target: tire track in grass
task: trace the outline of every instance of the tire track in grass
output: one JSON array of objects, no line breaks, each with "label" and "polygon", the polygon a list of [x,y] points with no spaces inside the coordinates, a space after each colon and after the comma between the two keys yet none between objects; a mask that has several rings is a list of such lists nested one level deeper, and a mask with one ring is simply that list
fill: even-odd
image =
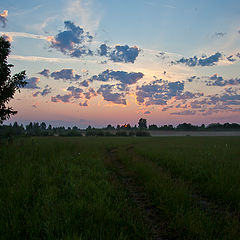
[{"label": "tire track in grass", "polygon": [[[199,192],[194,191],[191,186],[192,185],[188,182],[184,182],[188,187],[190,192],[189,193],[190,198],[194,201],[197,207],[203,211],[206,215],[206,216],[217,218],[219,219],[219,222],[224,222],[228,225],[230,226],[226,227],[224,227],[223,234],[224,232],[225,231],[229,231],[229,234],[234,235],[239,237],[240,235],[236,234],[235,235],[235,231],[239,233],[240,228],[239,227],[239,215],[235,212],[229,211],[229,209],[224,208],[224,206],[219,205],[215,202],[209,201],[209,199],[203,198]],[[143,157],[134,151],[134,146],[130,146],[132,147],[125,147],[126,151],[131,158],[137,160],[143,159]],[[152,163],[154,167],[154,168],[159,170],[159,172],[164,172],[167,170],[162,168],[154,162],[150,160],[148,161]],[[225,239],[240,239],[238,238],[233,238],[230,237]],[[228,235],[228,233],[227,232],[224,234]],[[178,182],[178,178],[174,178],[177,180]],[[232,230],[233,234],[231,232]]]},{"label": "tire track in grass", "polygon": [[161,221],[160,216],[161,216],[158,208],[153,205],[148,196],[141,185],[137,184],[133,173],[124,167],[124,165],[118,160],[117,153],[117,148],[112,149],[108,150],[107,155],[108,160],[108,165],[111,165],[111,167],[120,178],[121,182],[127,190],[132,201],[140,211],[143,216],[143,218],[150,230],[153,240],[169,240],[166,237],[167,233],[166,228],[166,222]]},{"label": "tire track in grass", "polygon": [[[220,205],[215,202],[211,201],[205,197],[202,197],[201,193],[200,192],[193,189],[191,189],[192,193],[191,194],[192,199],[197,202],[198,207],[202,210],[208,215],[222,215],[226,214],[232,216],[230,217],[234,217],[236,214],[235,212],[231,212],[230,210],[223,209],[223,206]],[[144,157],[135,151],[133,146],[131,147],[127,147],[126,150],[131,157],[135,157],[134,156],[139,159]],[[155,167],[161,171],[166,171],[171,173],[172,172],[168,170],[163,168],[158,164],[150,159],[147,159],[155,165]],[[186,181],[183,181],[191,188],[192,188],[190,183]],[[180,177],[175,177],[175,179],[178,179]]]}]

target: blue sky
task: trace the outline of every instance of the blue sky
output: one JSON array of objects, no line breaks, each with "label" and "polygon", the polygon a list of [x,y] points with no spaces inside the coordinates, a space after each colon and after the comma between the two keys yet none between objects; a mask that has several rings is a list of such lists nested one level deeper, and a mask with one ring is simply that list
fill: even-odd
[{"label": "blue sky", "polygon": [[9,121],[27,122],[34,121],[59,122],[69,124],[104,126],[109,123],[113,124],[124,123],[135,124],[140,117],[147,118],[149,123],[164,124],[175,124],[183,122],[191,122],[197,124],[215,122],[240,122],[240,74],[239,70],[240,52],[240,2],[235,0],[226,1],[148,0],[114,1],[106,0],[30,1],[0,1],[0,33],[12,41],[12,51],[9,61],[15,65],[13,73],[26,69],[28,85],[10,103],[19,113]]}]

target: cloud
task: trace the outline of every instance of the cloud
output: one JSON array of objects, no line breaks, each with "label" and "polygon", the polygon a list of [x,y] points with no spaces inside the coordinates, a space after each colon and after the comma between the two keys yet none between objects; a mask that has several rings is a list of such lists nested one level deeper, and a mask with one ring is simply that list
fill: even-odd
[{"label": "cloud", "polygon": [[115,86],[117,89],[118,90],[122,92],[129,92],[130,88],[128,85],[123,83],[118,83],[120,84],[115,84]]},{"label": "cloud", "polygon": [[149,111],[145,111],[144,114],[151,114],[151,112]]},{"label": "cloud", "polygon": [[73,86],[70,87],[69,88],[68,86],[67,91],[69,91],[72,97],[76,99],[81,98],[82,98],[82,96],[83,90],[81,88],[77,88]]},{"label": "cloud", "polygon": [[50,74],[50,70],[49,69],[45,69],[42,71],[37,73],[39,74],[48,78],[49,78]]},{"label": "cloud", "polygon": [[105,44],[101,44],[99,48],[98,53],[100,56],[107,56],[108,55],[108,51],[110,48]]},{"label": "cloud", "polygon": [[196,100],[194,102],[193,100],[190,104],[191,108],[196,109],[201,109],[202,108],[202,104],[200,103],[203,101]]},{"label": "cloud", "polygon": [[6,34],[4,34],[0,37],[2,37],[7,41],[12,42],[13,41],[12,37]]},{"label": "cloud", "polygon": [[[79,59],[73,58],[54,58],[45,57],[33,56],[24,56],[14,55],[10,55],[9,58],[10,59],[23,61],[38,62],[42,62],[53,63],[53,62],[60,63],[82,63],[82,60],[78,58]],[[97,61],[88,59],[89,60],[85,60],[85,62],[93,63],[97,63],[95,62]]]},{"label": "cloud", "polygon": [[166,105],[168,100],[169,100],[173,97],[175,97],[181,95],[184,89],[184,83],[179,81],[175,82],[169,82],[161,79],[151,82],[152,83],[142,85],[137,87],[137,93],[136,91],[137,100],[138,104],[143,104],[147,106],[150,105]]},{"label": "cloud", "polygon": [[167,106],[163,108],[162,107],[162,111],[164,111],[164,112],[168,110],[169,109],[173,108],[173,105],[169,105]]},{"label": "cloud", "polygon": [[186,100],[200,97],[204,95],[203,93],[194,93],[187,91],[183,93],[176,96],[176,100]]},{"label": "cloud", "polygon": [[124,98],[124,94],[120,93],[112,93],[114,85],[104,84],[106,85],[101,85],[97,92],[97,93],[102,95],[105,101],[107,101],[111,102],[115,104],[118,104],[127,105],[126,99]]},{"label": "cloud", "polygon": [[68,18],[74,19],[75,22],[80,25],[92,32],[96,31],[99,25],[100,19],[100,9],[94,7],[94,1],[90,0],[68,0],[67,3],[66,13],[64,14],[67,14]]},{"label": "cloud", "polygon": [[51,97],[51,101],[54,102],[60,102],[69,103],[72,97],[70,94],[63,95],[59,95],[59,93],[57,96],[53,97]]},{"label": "cloud", "polygon": [[93,97],[97,96],[97,92],[92,88],[89,88],[85,93],[84,91],[84,95],[86,99],[91,99]]},{"label": "cloud", "polygon": [[203,99],[199,100],[195,100],[190,103],[191,108],[193,109],[197,109],[197,111],[203,113],[203,115],[210,115],[214,113],[216,113],[220,111],[233,111],[235,106],[239,106],[240,104],[240,95],[231,90],[232,91],[225,91],[227,92],[220,94],[209,95]]},{"label": "cloud", "polygon": [[171,63],[174,64],[184,64],[190,67],[201,66],[211,66],[216,65],[217,62],[222,58],[222,54],[218,52],[210,56],[209,57],[205,56],[201,58],[199,58],[196,56],[189,58],[184,58],[184,57],[179,60],[178,60],[175,62],[172,61]]},{"label": "cloud", "polygon": [[165,58],[166,53],[164,52],[157,52],[157,54],[155,56],[162,59],[166,59]]},{"label": "cloud", "polygon": [[48,84],[42,91],[38,91],[33,94],[33,97],[37,97],[38,95],[45,96],[49,94],[50,94],[52,89],[48,87]]},{"label": "cloud", "polygon": [[139,80],[143,78],[144,74],[140,72],[130,72],[130,73],[123,71],[115,71],[107,69],[108,70],[106,70],[98,75],[95,75],[88,80],[93,81],[102,81],[104,82],[112,80],[120,81],[121,83],[130,85],[133,84],[134,84]]},{"label": "cloud", "polygon": [[[240,104],[239,100],[240,102],[240,96],[239,94],[231,95],[226,93],[221,95],[218,94],[211,96],[210,97],[211,102],[217,104],[215,103],[221,102],[225,102],[223,103],[231,105],[230,103],[233,101],[238,101]],[[234,105],[236,105],[235,103]]]},{"label": "cloud", "polygon": [[49,37],[48,37],[41,35],[28,33],[22,32],[0,32],[0,34],[7,34],[8,36],[15,37],[25,38],[38,39],[45,40],[49,40]]},{"label": "cloud", "polygon": [[113,48],[108,47],[106,44],[101,44],[99,48],[98,53],[100,56],[104,56],[108,57],[111,61],[115,62],[130,63],[134,63],[139,54],[140,50],[140,49],[135,46],[134,47],[130,47],[127,45],[117,45]]},{"label": "cloud", "polygon": [[86,80],[85,80],[81,82],[80,81],[79,85],[84,87],[88,87],[89,86],[89,82]]},{"label": "cloud", "polygon": [[3,13],[0,13],[0,23],[2,23],[2,27],[5,28],[6,26],[7,21],[8,11],[6,10],[4,10]]},{"label": "cloud", "polygon": [[80,75],[76,74],[74,76],[74,70],[72,69],[63,69],[59,71],[52,72],[50,76],[56,80],[67,80],[76,81],[80,79],[81,77]]},{"label": "cloud", "polygon": [[196,114],[196,111],[192,110],[187,110],[179,112],[175,112],[169,113],[172,115],[191,115],[191,116]]},{"label": "cloud", "polygon": [[70,103],[75,101],[73,100],[80,99],[84,99],[84,92],[81,88],[73,87],[75,86],[71,86],[67,88],[68,93],[64,95],[59,95],[59,94],[56,96],[51,98],[51,101],[53,102],[57,102]]},{"label": "cloud", "polygon": [[217,76],[219,75],[215,74],[208,78],[208,80],[206,82],[207,86],[220,86],[222,87],[228,85],[239,85],[240,83],[240,78],[230,79],[225,80],[222,76]]},{"label": "cloud", "polygon": [[215,35],[216,37],[220,37],[220,38],[226,35],[227,33],[220,32],[216,32]]},{"label": "cloud", "polygon": [[79,47],[79,48],[74,50],[74,51],[71,52],[70,56],[73,57],[79,58],[80,57],[84,55],[93,56],[93,54],[92,50],[86,48],[88,47],[84,46],[83,47]]},{"label": "cloud", "polygon": [[88,101],[86,99],[83,103],[79,103],[79,106],[86,107],[88,106]]},{"label": "cloud", "polygon": [[196,76],[191,76],[193,77],[190,77],[186,80],[189,82],[193,82],[193,80],[200,80],[200,78]]},{"label": "cloud", "polygon": [[27,78],[24,80],[28,83],[23,87],[26,89],[38,89],[41,88],[36,85],[40,82],[40,78],[36,77],[30,77],[32,78]]},{"label": "cloud", "polygon": [[174,107],[177,108],[187,108],[187,104],[183,105],[180,103]]},{"label": "cloud", "polygon": [[139,49],[136,47],[129,47],[128,45],[122,46],[118,45],[120,46],[115,46],[115,49],[109,54],[110,58],[113,62],[119,62],[130,63],[128,62],[134,63],[138,55],[139,55],[140,49]]},{"label": "cloud", "polygon": [[233,62],[235,62],[237,60],[233,58],[233,55],[229,55],[231,56],[226,57],[228,61]]},{"label": "cloud", "polygon": [[83,29],[81,27],[74,25],[74,23],[70,21],[64,21],[65,29],[67,30],[58,33],[55,37],[49,37],[48,40],[51,44],[50,48],[54,48],[64,54],[79,58],[83,55],[93,55],[92,51],[88,48],[85,44],[91,41],[92,41],[93,37],[87,32],[85,33]]},{"label": "cloud", "polygon": [[204,116],[208,116],[214,114],[214,113],[218,113],[219,111],[219,110],[212,108],[210,109],[206,109],[208,110],[203,111],[202,115]]}]

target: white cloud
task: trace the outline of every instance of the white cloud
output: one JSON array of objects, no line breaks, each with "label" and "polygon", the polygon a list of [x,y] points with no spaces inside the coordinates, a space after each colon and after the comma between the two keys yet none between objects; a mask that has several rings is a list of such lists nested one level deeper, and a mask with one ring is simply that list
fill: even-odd
[{"label": "white cloud", "polygon": [[67,7],[67,9],[65,18],[67,19],[71,19],[76,25],[80,25],[82,27],[86,30],[92,33],[92,34],[95,33],[98,28],[100,21],[100,15],[99,10],[98,8],[98,12],[95,11],[93,7],[93,0],[68,0]]},{"label": "white cloud", "polygon": [[28,30],[33,31],[31,30],[39,32],[40,31],[44,32],[44,30],[47,26],[49,22],[54,20],[58,17],[56,16],[50,16],[52,17],[45,18],[41,23],[31,24],[27,24],[26,23],[25,28],[28,32]]},{"label": "white cloud", "polygon": [[[57,62],[61,63],[72,62],[72,63],[77,62],[82,63],[82,59],[70,58],[50,58],[46,57],[32,56],[26,56],[14,55],[10,55],[9,59],[16,60],[24,61],[28,61],[33,62],[31,61],[37,62],[35,61],[42,62]],[[91,62],[96,63],[96,61],[92,60],[84,60],[87,62]]]},{"label": "white cloud", "polygon": [[43,35],[34,34],[22,32],[0,32],[1,36],[3,34],[5,34],[11,37],[15,37],[30,38],[35,39],[48,40],[48,37]]}]

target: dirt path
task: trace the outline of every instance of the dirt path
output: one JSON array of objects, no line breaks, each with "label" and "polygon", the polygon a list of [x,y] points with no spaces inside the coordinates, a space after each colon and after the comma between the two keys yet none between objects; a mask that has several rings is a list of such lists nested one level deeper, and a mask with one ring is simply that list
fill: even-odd
[{"label": "dirt path", "polygon": [[167,240],[166,235],[166,223],[162,221],[161,222],[159,210],[152,204],[144,190],[144,188],[135,181],[134,174],[130,171],[126,169],[122,163],[118,161],[117,154],[117,149],[113,149],[108,151],[108,165],[110,164],[112,168],[114,168],[115,173],[120,176],[121,182],[127,190],[132,201],[140,211],[142,214],[145,222],[149,227],[151,231],[152,239],[155,240]]}]

